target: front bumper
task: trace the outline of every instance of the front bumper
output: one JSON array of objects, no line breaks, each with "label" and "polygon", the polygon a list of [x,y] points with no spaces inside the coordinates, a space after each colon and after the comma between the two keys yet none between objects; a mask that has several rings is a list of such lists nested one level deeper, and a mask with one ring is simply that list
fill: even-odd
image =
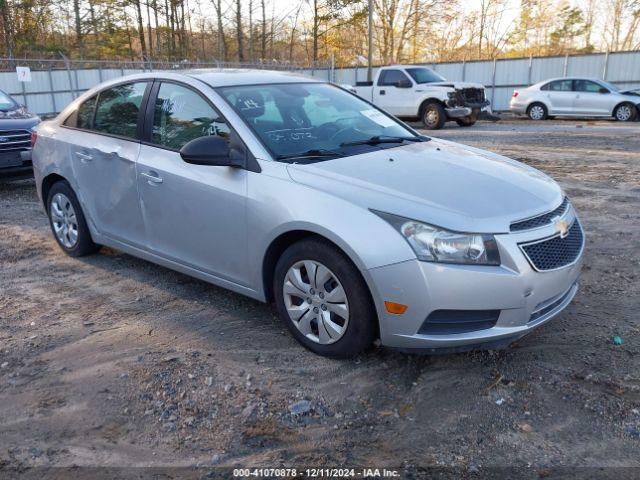
[{"label": "front bumper", "polygon": [[9,177],[17,175],[22,175],[31,171],[32,171],[32,150],[24,150],[26,151],[12,152],[8,154],[0,154],[0,177]]},{"label": "front bumper", "polygon": [[[416,350],[433,353],[505,346],[545,323],[558,314],[571,302],[577,291],[583,251],[572,265],[552,271],[538,272],[533,269],[519,247],[521,243],[550,236],[555,233],[553,226],[496,236],[502,262],[502,266],[477,266],[434,263],[412,260],[368,270],[379,318],[381,341],[383,345],[406,350]],[[427,334],[419,333],[429,314],[440,310],[471,311],[498,311],[497,321],[492,327],[461,333]],[[385,312],[384,300],[409,305],[403,316]]]}]

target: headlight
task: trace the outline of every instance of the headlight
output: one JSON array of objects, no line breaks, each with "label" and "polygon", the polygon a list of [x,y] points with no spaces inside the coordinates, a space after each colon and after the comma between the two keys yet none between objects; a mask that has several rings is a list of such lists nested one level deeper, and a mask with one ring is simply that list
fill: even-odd
[{"label": "headlight", "polygon": [[405,238],[416,254],[419,260],[434,262],[485,265],[500,265],[500,257],[494,236],[489,234],[460,233],[447,230],[420,222],[381,212],[373,211],[389,223]]}]

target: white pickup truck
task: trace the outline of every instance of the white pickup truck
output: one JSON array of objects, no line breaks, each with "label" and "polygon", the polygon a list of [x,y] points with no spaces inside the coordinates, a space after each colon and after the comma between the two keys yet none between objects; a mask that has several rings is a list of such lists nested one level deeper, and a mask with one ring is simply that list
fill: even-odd
[{"label": "white pickup truck", "polygon": [[453,120],[461,126],[472,126],[480,117],[491,120],[500,119],[492,113],[490,103],[486,98],[484,86],[478,83],[458,82],[448,81],[428,67],[409,65],[396,65],[379,68],[373,82],[357,82],[355,86],[344,86],[348,89],[397,117],[419,118],[427,129],[441,129],[447,120]]}]

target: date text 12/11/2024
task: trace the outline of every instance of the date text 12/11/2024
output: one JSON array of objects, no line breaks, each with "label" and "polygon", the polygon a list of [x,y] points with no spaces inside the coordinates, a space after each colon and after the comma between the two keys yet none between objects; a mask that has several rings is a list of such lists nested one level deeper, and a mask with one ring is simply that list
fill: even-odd
[{"label": "date text 12/11/2024", "polygon": [[233,470],[233,477],[271,478],[276,477],[290,478],[294,477],[313,478],[398,478],[400,475],[398,471],[393,469],[379,468],[307,468],[303,469],[287,468],[242,468]]}]

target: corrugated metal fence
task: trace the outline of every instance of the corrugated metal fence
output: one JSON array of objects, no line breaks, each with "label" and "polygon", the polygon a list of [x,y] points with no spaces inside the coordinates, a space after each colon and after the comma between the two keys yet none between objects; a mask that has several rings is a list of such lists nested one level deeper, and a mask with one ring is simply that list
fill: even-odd
[{"label": "corrugated metal fence", "polygon": [[[366,68],[334,68],[328,65],[321,65],[314,69],[289,64],[253,64],[195,63],[181,62],[144,64],[140,62],[83,61],[53,60],[26,60],[0,59],[0,84],[0,88],[20,100],[32,111],[40,114],[57,113],[82,92],[103,81],[129,74],[152,70],[174,70],[194,68],[253,68],[292,71],[305,75],[329,80],[339,84],[353,84],[357,80],[366,80]],[[495,110],[507,110],[512,91],[549,78],[565,76],[583,76],[603,79],[621,88],[640,88],[640,51],[567,56],[546,57],[426,64],[450,80],[484,83]],[[30,66],[32,82],[18,82],[15,66]]]},{"label": "corrugated metal fence", "polygon": [[[492,102],[495,111],[508,110],[509,100],[514,90],[528,86],[549,78],[567,76],[581,76],[603,79],[623,89],[640,88],[640,51],[549,57],[539,57],[515,59],[500,59],[493,61],[479,61],[423,64],[432,68],[448,80],[484,83],[488,97]],[[339,84],[351,84],[358,80],[366,80],[366,68],[335,69],[334,81]]]}]

